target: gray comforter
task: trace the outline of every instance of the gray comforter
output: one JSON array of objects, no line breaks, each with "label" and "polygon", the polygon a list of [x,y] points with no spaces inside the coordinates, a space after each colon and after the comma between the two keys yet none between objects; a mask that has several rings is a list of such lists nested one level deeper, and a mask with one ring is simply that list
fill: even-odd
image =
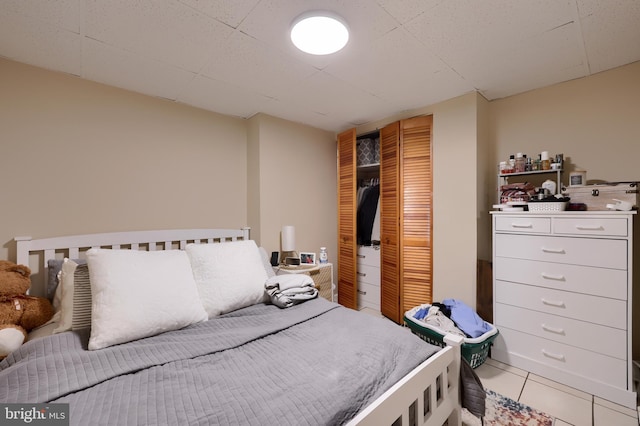
[{"label": "gray comforter", "polygon": [[322,299],[317,299],[283,310],[272,305],[260,304],[179,330],[96,351],[87,351],[88,332],[68,332],[28,342],[0,363],[0,403],[66,402],[70,404],[70,420],[73,425],[335,425],[346,422],[399,379],[438,349],[389,321],[358,313]]}]

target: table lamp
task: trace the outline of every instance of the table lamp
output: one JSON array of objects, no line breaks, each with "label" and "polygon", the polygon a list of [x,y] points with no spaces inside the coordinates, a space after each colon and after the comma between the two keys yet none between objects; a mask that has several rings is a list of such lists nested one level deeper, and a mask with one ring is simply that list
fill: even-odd
[{"label": "table lamp", "polygon": [[290,225],[282,226],[281,237],[281,262],[287,265],[300,265],[300,260],[298,254],[295,250],[295,227]]}]

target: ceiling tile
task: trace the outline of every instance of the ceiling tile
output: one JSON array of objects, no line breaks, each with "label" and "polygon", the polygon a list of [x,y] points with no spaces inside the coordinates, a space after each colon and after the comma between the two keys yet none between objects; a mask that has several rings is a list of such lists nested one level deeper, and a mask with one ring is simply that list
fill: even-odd
[{"label": "ceiling tile", "polygon": [[280,93],[291,90],[290,86],[294,81],[300,83],[310,76],[318,72],[315,68],[286,55],[243,33],[236,31],[225,43],[212,46],[210,63],[204,68],[202,74],[213,79],[224,81],[269,96],[276,96]]},{"label": "ceiling tile", "polygon": [[269,103],[269,98],[249,90],[223,82],[202,76],[197,76],[187,85],[182,94],[178,97],[177,101],[223,114],[239,117],[248,118],[259,112],[264,112],[264,106]]},{"label": "ceiling tile", "polygon": [[261,1],[259,0],[244,0],[222,1],[215,1],[187,0],[177,0],[180,2],[234,28],[238,26],[252,9]]},{"label": "ceiling tile", "polygon": [[79,34],[18,13],[3,9],[0,13],[0,55],[21,62],[52,70],[59,71],[75,75],[81,75],[81,38]]},{"label": "ceiling tile", "polygon": [[229,27],[185,5],[172,0],[141,1],[111,0],[107,2],[98,0],[86,0],[86,36],[91,38],[130,52],[173,65],[190,71],[199,72],[208,59],[208,48],[215,43],[222,43],[234,31]]},{"label": "ceiling tile", "polygon": [[543,0],[533,1],[487,0],[480,2],[470,2],[463,0],[449,0],[430,10],[429,14],[422,14],[406,25],[407,30],[446,62],[452,58],[472,52],[482,52],[489,61],[498,58],[503,52],[513,50],[523,41],[575,20],[575,11],[569,0]]},{"label": "ceiling tile", "polygon": [[138,56],[126,51],[121,50],[87,38],[84,42],[83,71],[83,78],[149,95],[175,100],[180,92],[195,77],[194,73],[163,63],[150,59]]},{"label": "ceiling tile", "polygon": [[428,11],[446,0],[378,0],[378,4],[397,20],[399,23],[403,24],[415,18],[419,15]]},{"label": "ceiling tile", "polygon": [[80,0],[50,0],[46,1],[36,0],[2,0],[0,15],[9,12],[14,13],[23,17],[43,22],[49,26],[62,28],[72,32],[80,33]]},{"label": "ceiling tile", "polygon": [[606,2],[595,0],[578,0],[578,7],[582,23],[582,28],[588,58],[592,74],[636,61],[640,58],[640,1],[634,0],[610,0]]},{"label": "ceiling tile", "polygon": [[[466,91],[473,90],[473,86],[469,85],[447,65],[403,29],[398,28],[375,40],[367,50],[361,50],[348,60],[332,63],[324,71],[345,81],[349,81],[358,87],[387,101],[402,103],[404,99],[413,105],[415,97],[424,99],[426,88],[435,88],[425,82],[438,78],[443,78],[448,73],[447,86],[453,85],[458,88],[464,86]],[[413,53],[407,56],[407,51]]]}]

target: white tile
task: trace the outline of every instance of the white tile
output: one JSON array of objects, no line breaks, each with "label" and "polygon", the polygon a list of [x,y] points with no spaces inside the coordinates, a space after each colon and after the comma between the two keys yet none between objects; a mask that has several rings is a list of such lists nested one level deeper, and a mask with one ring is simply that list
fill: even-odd
[{"label": "white tile", "polygon": [[548,386],[563,392],[571,394],[575,396],[589,401],[593,401],[593,396],[587,393],[571,387],[548,379],[534,374],[530,374],[528,378],[532,381],[539,383],[543,385]]},{"label": "white tile", "polygon": [[517,401],[523,388],[526,379],[523,376],[498,368],[486,362],[474,370],[482,382],[483,386],[505,396]]},{"label": "white tile", "polygon": [[598,404],[594,404],[593,411],[593,426],[609,426],[613,425],[620,426],[638,426],[638,421],[637,417],[627,415],[619,411]]},{"label": "white tile", "polygon": [[531,380],[527,380],[520,398],[519,402],[530,406],[575,426],[592,426],[592,402],[570,393],[564,392],[554,387],[547,386],[536,381]]},{"label": "white tile", "polygon": [[485,363],[493,366],[500,369],[507,371],[525,378],[530,374],[526,371],[509,365],[493,359],[489,357],[485,362]]},{"label": "white tile", "polygon": [[599,405],[611,410],[617,411],[621,413],[631,417],[638,418],[638,413],[637,409],[631,409],[627,407],[619,405],[613,402],[594,396],[594,404]]}]

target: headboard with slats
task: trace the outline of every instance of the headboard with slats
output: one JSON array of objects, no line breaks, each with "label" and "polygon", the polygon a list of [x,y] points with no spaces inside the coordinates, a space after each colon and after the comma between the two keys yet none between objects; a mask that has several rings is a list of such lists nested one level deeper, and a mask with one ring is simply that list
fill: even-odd
[{"label": "headboard with slats", "polygon": [[15,237],[17,254],[16,263],[29,266],[32,270],[32,287],[40,281],[44,281],[48,275],[48,260],[64,257],[75,259],[83,257],[85,251],[91,248],[97,248],[128,249],[154,251],[159,250],[182,249],[189,243],[211,243],[228,241],[249,240],[250,227],[239,229],[188,229],[118,232],[67,236],[39,239],[33,239],[29,237]]}]

